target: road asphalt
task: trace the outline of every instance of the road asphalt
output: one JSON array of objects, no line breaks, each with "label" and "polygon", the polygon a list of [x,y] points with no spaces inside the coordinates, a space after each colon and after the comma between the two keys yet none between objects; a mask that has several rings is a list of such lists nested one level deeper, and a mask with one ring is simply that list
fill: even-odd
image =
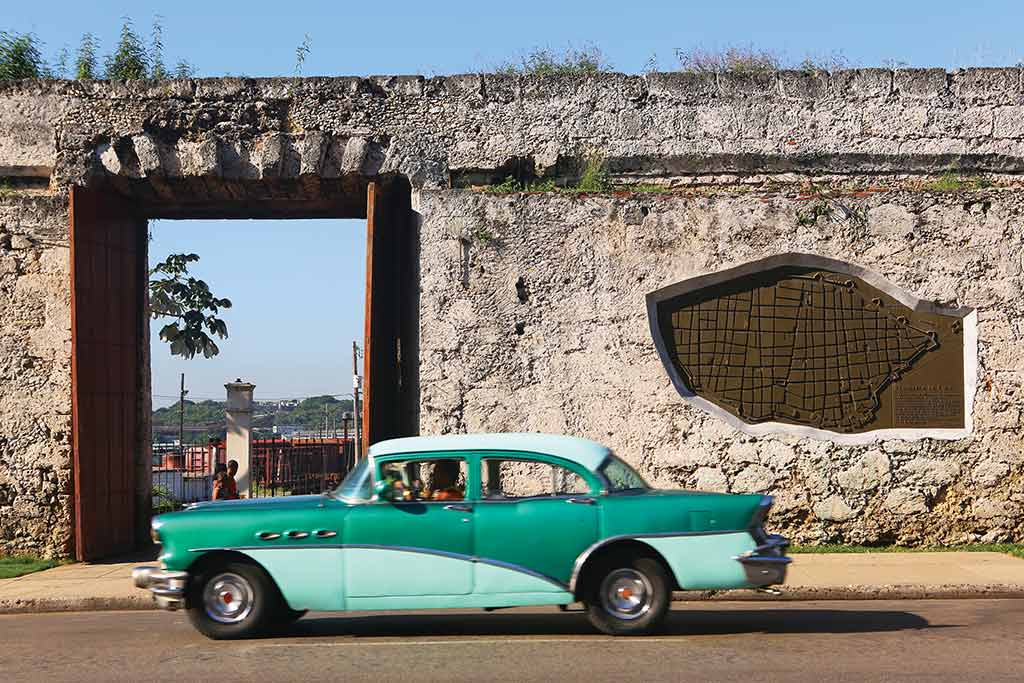
[{"label": "road asphalt", "polygon": [[0,616],[0,671],[5,681],[177,680],[344,681],[359,680],[468,681],[589,680],[782,680],[791,681],[916,679],[943,680],[1021,680],[1021,644],[1024,640],[1024,599],[933,600],[676,603],[663,634],[639,638],[612,638],[595,633],[582,613],[563,613],[547,608],[526,608],[494,612],[384,613],[354,616],[331,614],[304,618],[281,634],[258,640],[223,642],[207,640],[192,629],[183,614],[148,611],[17,614]]}]

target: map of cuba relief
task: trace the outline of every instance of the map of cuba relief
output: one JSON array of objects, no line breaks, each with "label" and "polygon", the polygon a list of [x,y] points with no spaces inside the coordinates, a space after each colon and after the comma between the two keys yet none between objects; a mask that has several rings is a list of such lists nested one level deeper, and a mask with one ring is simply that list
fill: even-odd
[{"label": "map of cuba relief", "polygon": [[688,290],[685,282],[654,294],[655,333],[672,371],[685,390],[708,401],[747,424],[778,423],[803,426],[841,434],[853,434],[884,428],[961,428],[964,424],[963,377],[963,322],[961,317],[942,314],[936,306],[912,308],[858,277],[827,269],[783,265],[702,286]]}]

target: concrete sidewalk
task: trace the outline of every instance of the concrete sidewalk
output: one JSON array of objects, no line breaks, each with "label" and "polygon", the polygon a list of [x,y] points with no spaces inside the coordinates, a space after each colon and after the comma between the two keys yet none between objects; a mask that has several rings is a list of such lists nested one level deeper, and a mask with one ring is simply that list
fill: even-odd
[{"label": "concrete sidewalk", "polygon": [[[781,597],[746,590],[711,593],[676,593],[678,600],[778,600],[895,599],[1005,597],[1024,597],[1024,560],[998,553],[945,552],[921,553],[796,554]],[[0,580],[0,613],[129,609],[154,609],[149,592],[133,587],[130,576],[131,569],[140,564],[155,564],[151,559],[137,557],[123,562],[72,564],[12,579]]]}]

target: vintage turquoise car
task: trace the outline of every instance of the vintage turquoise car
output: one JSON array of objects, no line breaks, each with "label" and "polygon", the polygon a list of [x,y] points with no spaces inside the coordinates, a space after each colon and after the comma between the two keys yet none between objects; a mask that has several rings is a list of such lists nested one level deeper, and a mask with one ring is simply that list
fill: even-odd
[{"label": "vintage turquoise car", "polygon": [[609,634],[643,634],[656,629],[666,616],[673,590],[756,588],[783,583],[788,561],[784,537],[766,534],[763,524],[772,502],[770,496],[651,490],[638,473],[606,447],[585,439],[541,434],[492,434],[402,438],[375,444],[337,489],[322,495],[203,503],[153,519],[153,539],[162,545],[159,567],[136,567],[134,584],[150,590],[161,607],[186,610],[197,629],[213,638],[243,637],[295,620],[307,611],[384,610],[584,604],[595,627]]}]

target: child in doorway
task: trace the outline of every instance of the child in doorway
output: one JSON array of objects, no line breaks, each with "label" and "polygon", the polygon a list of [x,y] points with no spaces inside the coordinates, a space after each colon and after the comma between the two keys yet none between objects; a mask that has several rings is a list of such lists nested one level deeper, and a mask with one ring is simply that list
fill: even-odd
[{"label": "child in doorway", "polygon": [[237,461],[233,460],[229,460],[227,464],[227,477],[225,481],[225,486],[227,494],[225,498],[230,500],[239,499],[240,497],[237,490],[237,485],[235,477],[239,468]]}]

